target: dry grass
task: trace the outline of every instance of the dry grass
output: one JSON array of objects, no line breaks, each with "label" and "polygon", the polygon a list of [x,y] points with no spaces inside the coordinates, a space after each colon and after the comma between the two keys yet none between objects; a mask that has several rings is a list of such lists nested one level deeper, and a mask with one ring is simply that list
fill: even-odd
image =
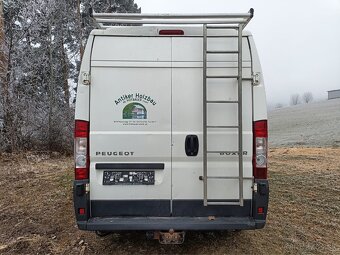
[{"label": "dry grass", "polygon": [[189,233],[185,244],[180,246],[163,246],[153,241],[146,241],[144,235],[139,233],[116,234],[101,238],[96,237],[93,233],[84,232],[77,230],[73,214],[72,199],[72,160],[68,158],[51,158],[46,155],[28,155],[22,156],[0,155],[0,254],[170,254],[295,254],[340,254],[340,162],[340,149],[322,148],[282,148],[270,150],[270,207],[268,217],[268,223],[265,229],[254,231],[245,231],[237,233]]}]

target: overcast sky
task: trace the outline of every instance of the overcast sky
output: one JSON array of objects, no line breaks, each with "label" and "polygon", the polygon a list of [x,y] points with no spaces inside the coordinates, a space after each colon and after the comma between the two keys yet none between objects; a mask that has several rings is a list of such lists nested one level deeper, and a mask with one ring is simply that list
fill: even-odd
[{"label": "overcast sky", "polygon": [[283,103],[288,104],[290,95],[294,93],[303,93],[307,91],[313,92],[315,98],[319,99],[328,97],[326,91],[334,89],[340,89],[340,0],[220,0],[200,1],[196,0],[134,0],[142,9],[142,13],[198,13],[247,12],[252,6],[255,10],[255,16],[247,28],[253,33],[260,57],[264,73],[268,100],[269,104]]}]

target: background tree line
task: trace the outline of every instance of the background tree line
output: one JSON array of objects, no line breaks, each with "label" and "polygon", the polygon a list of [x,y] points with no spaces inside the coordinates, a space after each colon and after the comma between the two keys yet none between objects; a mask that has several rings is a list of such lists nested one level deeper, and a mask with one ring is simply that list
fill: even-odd
[{"label": "background tree line", "polygon": [[[311,103],[314,99],[314,97],[312,93],[310,92],[306,92],[301,95],[297,94],[291,94],[289,104],[292,106],[294,106],[302,103],[307,104]],[[279,108],[283,108],[285,105],[281,103],[276,103],[274,107],[278,109]]]},{"label": "background tree line", "polygon": [[95,12],[140,12],[140,8],[131,0],[29,0],[25,1],[19,0],[0,0],[0,151],[11,152],[25,150],[41,150],[67,152],[72,152],[73,142],[74,102],[80,62],[88,34],[95,27],[89,15],[88,10],[92,5]]},{"label": "background tree line", "polygon": [[299,94],[295,94],[291,95],[290,104],[293,105],[297,105],[301,103],[301,101],[304,103],[308,104],[309,103],[313,101],[313,97],[314,98],[312,93],[310,92],[305,92],[302,96],[300,100],[300,96]]}]

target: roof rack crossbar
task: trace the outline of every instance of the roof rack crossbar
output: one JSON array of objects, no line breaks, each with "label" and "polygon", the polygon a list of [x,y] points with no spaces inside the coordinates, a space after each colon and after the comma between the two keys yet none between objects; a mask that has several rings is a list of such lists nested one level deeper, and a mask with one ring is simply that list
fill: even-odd
[{"label": "roof rack crossbar", "polygon": [[242,25],[243,29],[247,25],[252,18],[254,14],[254,10],[250,9],[248,13],[236,13],[228,14],[224,13],[208,14],[147,14],[125,13],[94,13],[92,8],[90,8],[90,15],[101,28],[106,28],[110,27],[114,24],[120,24],[122,25],[127,24],[131,25],[132,24],[140,25],[145,24],[179,24],[177,25],[194,24],[225,25]]},{"label": "roof rack crossbar", "polygon": [[125,13],[93,13],[93,17],[95,18],[114,19],[135,19],[133,18],[140,19],[207,19],[211,18],[215,19],[236,18],[249,18],[251,15],[251,13],[244,13],[236,14],[238,13],[230,14],[221,13],[211,14],[147,14]]},{"label": "roof rack crossbar", "polygon": [[100,23],[124,24],[245,24],[247,20],[235,19],[231,20],[231,19],[192,19],[188,20],[182,19],[175,20],[149,19],[140,20],[128,19],[97,19],[96,21]]}]

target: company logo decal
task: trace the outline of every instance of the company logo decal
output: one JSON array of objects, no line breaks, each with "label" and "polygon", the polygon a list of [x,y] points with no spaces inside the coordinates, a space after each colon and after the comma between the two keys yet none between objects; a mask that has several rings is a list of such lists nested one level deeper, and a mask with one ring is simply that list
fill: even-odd
[{"label": "company logo decal", "polygon": [[147,111],[145,107],[142,104],[138,103],[129,103],[123,110],[123,119],[147,119]]},{"label": "company logo decal", "polygon": [[125,103],[133,101],[136,102],[144,102],[148,104],[149,103],[153,105],[153,106],[157,105],[157,103],[154,99],[147,95],[138,93],[134,93],[136,94],[125,94],[120,97],[119,98],[115,100],[115,104],[118,105],[121,103]]},{"label": "company logo decal", "polygon": [[[156,121],[150,119],[150,110],[152,114],[153,112],[152,106],[153,107],[157,105],[157,101],[150,96],[146,94],[138,93],[133,93],[129,94],[125,94],[121,96],[114,101],[116,107],[115,114],[117,118],[119,113],[120,118],[113,121],[117,124],[132,126],[146,126],[150,124],[154,124]],[[119,111],[120,113],[116,112]]]}]

